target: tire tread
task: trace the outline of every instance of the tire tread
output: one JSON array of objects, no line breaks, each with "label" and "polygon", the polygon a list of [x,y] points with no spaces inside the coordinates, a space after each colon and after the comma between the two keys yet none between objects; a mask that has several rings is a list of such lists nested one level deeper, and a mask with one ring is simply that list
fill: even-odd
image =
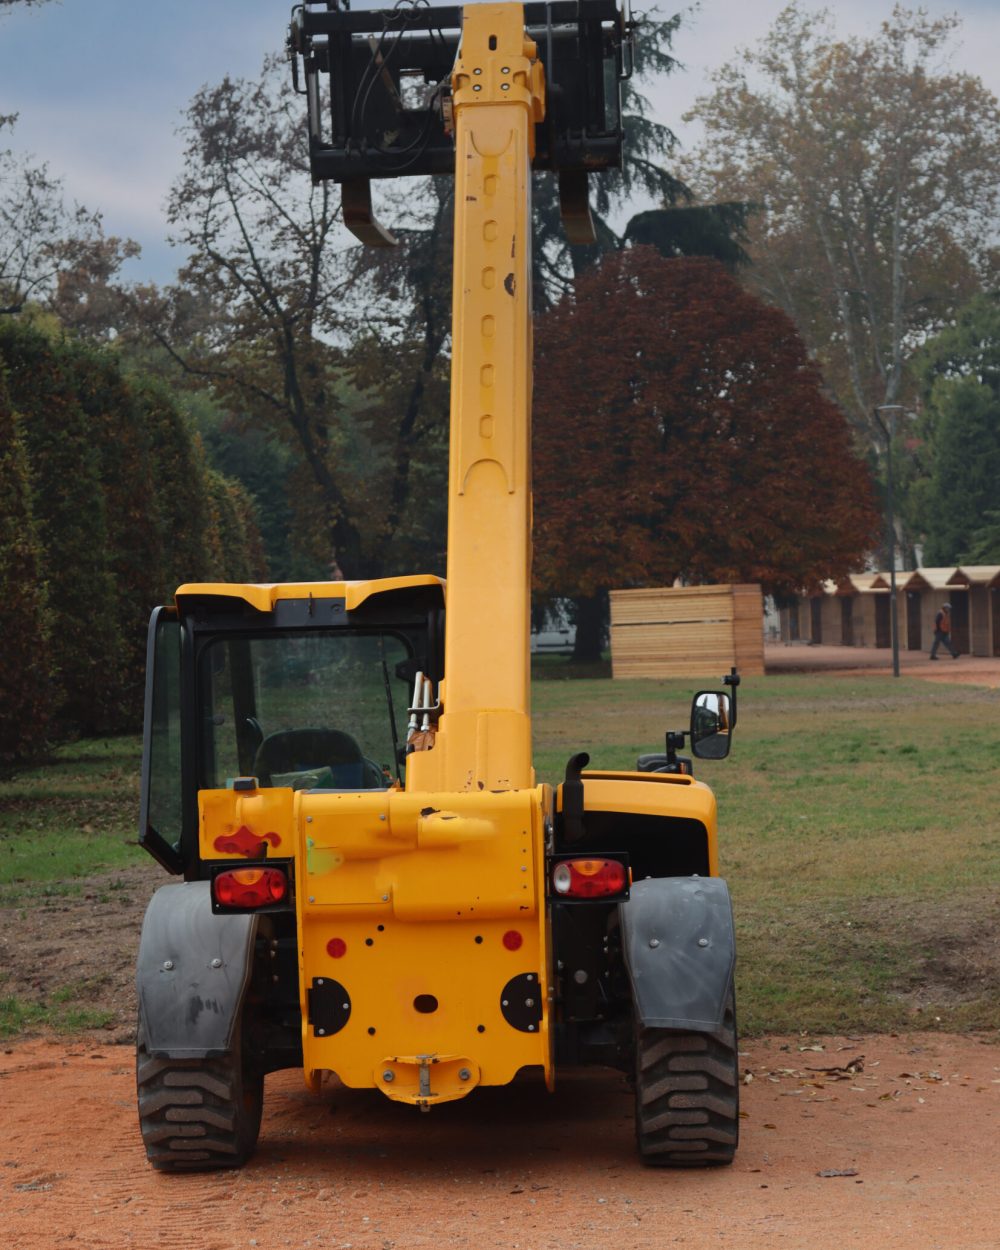
[{"label": "tire tread", "polygon": [[636,1135],[640,1158],[648,1165],[666,1167],[720,1166],[732,1163],[739,1137],[739,1076],[734,1001],[731,995],[722,1028],[712,1034],[694,1034],[637,1026],[636,1047]]},{"label": "tire tread", "polygon": [[263,1077],[250,1071],[242,1061],[238,1041],[231,1055],[215,1058],[174,1060],[149,1057],[140,1028],[137,1046],[136,1076],[140,1127],[149,1163],[159,1171],[210,1170],[243,1166],[253,1152],[259,1132],[263,1091]]}]

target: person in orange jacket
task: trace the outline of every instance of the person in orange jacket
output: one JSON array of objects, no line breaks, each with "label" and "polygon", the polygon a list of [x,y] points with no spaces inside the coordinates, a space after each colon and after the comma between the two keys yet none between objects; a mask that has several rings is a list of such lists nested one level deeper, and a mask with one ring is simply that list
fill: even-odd
[{"label": "person in orange jacket", "polygon": [[953,658],[957,659],[959,654],[951,642],[951,604],[946,602],[936,614],[934,626],[934,638],[929,657],[932,661],[938,659],[937,652],[939,647],[942,643],[951,654]]}]

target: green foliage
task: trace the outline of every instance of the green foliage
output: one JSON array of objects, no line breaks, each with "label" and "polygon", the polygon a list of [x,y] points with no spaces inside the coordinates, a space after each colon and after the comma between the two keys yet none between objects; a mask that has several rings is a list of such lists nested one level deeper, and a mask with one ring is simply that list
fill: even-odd
[{"label": "green foliage", "polygon": [[928,565],[946,565],[961,561],[984,564],[1000,558],[1000,526],[991,510],[996,504],[996,485],[1000,478],[1000,295],[993,293],[976,296],[963,308],[953,324],[934,337],[917,356],[917,370],[924,391],[925,413],[920,427],[926,441],[920,452],[926,475],[915,484],[916,520],[925,534],[924,559]]},{"label": "green foliage", "polygon": [[163,553],[159,576],[159,600],[164,600],[181,582],[208,580],[211,562],[205,539],[210,529],[212,516],[210,500],[206,486],[204,461],[200,446],[193,438],[187,422],[162,381],[138,377],[133,383],[137,404],[150,439],[156,502],[162,527]]},{"label": "green foliage", "polygon": [[163,526],[157,510],[154,471],[149,430],[131,385],[123,376],[116,358],[108,352],[80,345],[64,348],[79,402],[88,422],[91,439],[100,459],[100,473],[107,533],[107,555],[117,598],[114,607],[122,648],[107,677],[116,713],[112,727],[123,730],[140,723],[147,623],[150,607],[160,596],[159,579],[163,561]]},{"label": "green foliage", "polygon": [[0,603],[5,648],[0,658],[0,761],[31,757],[51,738],[136,729],[141,718],[147,620],[152,606],[169,598],[180,582],[211,578],[258,579],[264,569],[253,505],[240,486],[208,470],[201,444],[184,414],[160,382],[124,375],[114,352],[63,340],[51,326],[18,319],[0,325]]},{"label": "green foliage", "polygon": [[970,547],[960,555],[958,562],[971,565],[983,565],[1000,564],[1000,511],[992,510],[985,513],[980,524],[970,534]]},{"label": "green foliage", "polygon": [[975,544],[988,505],[996,501],[997,484],[1000,480],[1000,398],[987,386],[971,378],[939,379],[932,390],[930,403],[934,415],[933,458],[930,484],[926,502],[924,559],[929,566],[944,566],[954,563]]},{"label": "green foliage", "polygon": [[308,580],[295,565],[291,547],[290,472],[295,456],[275,434],[247,424],[239,417],[228,414],[214,400],[208,392],[198,391],[179,397],[201,436],[208,463],[228,478],[241,484],[251,499],[263,550],[263,561],[258,573],[274,581]]},{"label": "green foliage", "polygon": [[101,733],[115,724],[114,673],[122,648],[117,618],[117,596],[109,553],[105,503],[101,480],[100,451],[91,434],[89,419],[81,406],[68,354],[33,328],[16,324],[0,325],[0,358],[6,363],[11,401],[20,414],[33,485],[33,506],[43,553],[43,569],[48,588],[50,616],[50,664],[57,683],[56,714],[61,726],[70,732]]},{"label": "green foliage", "polygon": [[11,406],[3,367],[0,363],[0,640],[0,765],[36,754],[45,744],[51,713],[52,690],[48,656],[47,594],[41,574],[42,552],[33,515],[27,457],[19,419]]},{"label": "green foliage", "polygon": [[210,563],[209,573],[212,580],[243,582],[259,580],[263,575],[264,555],[255,523],[253,501],[246,489],[240,483],[231,481],[212,469],[207,469],[205,474],[212,514],[212,520],[208,535]]}]

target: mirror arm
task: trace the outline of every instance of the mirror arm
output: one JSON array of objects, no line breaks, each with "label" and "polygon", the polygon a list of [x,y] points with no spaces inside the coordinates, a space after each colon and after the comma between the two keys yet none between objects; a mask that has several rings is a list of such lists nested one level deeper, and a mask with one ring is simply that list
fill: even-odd
[{"label": "mirror arm", "polygon": [[737,689],[740,684],[741,680],[737,667],[733,665],[729,674],[723,676],[722,680],[724,685],[730,687],[732,692],[731,699],[731,709],[730,728],[734,731],[737,720]]},{"label": "mirror arm", "polygon": [[677,749],[684,747],[685,731],[671,731],[667,730],[665,737],[666,761],[668,766],[676,765],[677,761]]}]

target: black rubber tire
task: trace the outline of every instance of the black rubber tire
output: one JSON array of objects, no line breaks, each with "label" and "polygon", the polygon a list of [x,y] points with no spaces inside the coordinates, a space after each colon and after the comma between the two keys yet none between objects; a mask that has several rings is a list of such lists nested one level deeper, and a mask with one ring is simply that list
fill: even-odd
[{"label": "black rubber tire", "polygon": [[685,1033],[662,1029],[636,1027],[636,1137],[640,1158],[646,1165],[668,1167],[722,1166],[732,1163],[739,1138],[739,1072],[734,1000],[731,996],[723,1027],[715,1034]]},{"label": "black rubber tire", "polygon": [[243,1058],[238,1036],[233,1050],[227,1057],[206,1059],[157,1059],[148,1054],[140,1024],[137,1042],[136,1076],[140,1126],[149,1164],[161,1171],[200,1171],[239,1167],[246,1163],[255,1149],[259,1133],[263,1099],[263,1075],[253,1071]]}]

